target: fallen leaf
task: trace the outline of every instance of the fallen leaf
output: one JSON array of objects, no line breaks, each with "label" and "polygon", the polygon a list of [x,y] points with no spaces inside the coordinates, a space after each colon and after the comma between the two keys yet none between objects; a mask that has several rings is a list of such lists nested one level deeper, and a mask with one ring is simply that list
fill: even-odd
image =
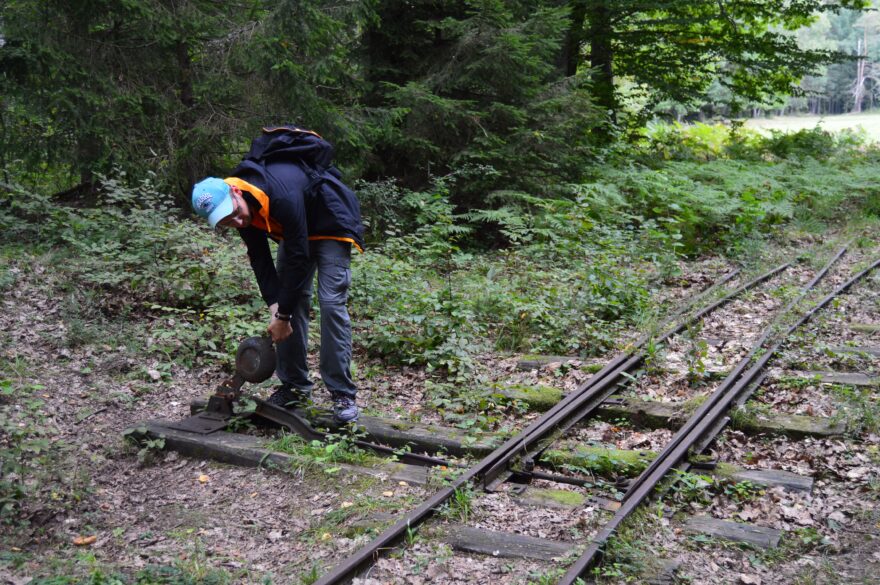
[{"label": "fallen leaf", "polygon": [[89,536],[78,536],[73,539],[73,544],[77,546],[88,546],[96,542],[98,536],[94,535]]},{"label": "fallen leaf", "polygon": [[326,532],[321,535],[321,540],[324,541],[330,540],[332,537],[332,535],[328,532]]},{"label": "fallen leaf", "polygon": [[394,495],[393,491],[384,491],[382,495],[386,497],[391,497]]},{"label": "fallen leaf", "polygon": [[847,472],[846,475],[847,479],[858,480],[863,478],[871,471],[866,467],[857,467]]},{"label": "fallen leaf", "polygon": [[755,519],[760,516],[760,511],[754,508],[747,507],[740,511],[737,515],[740,519],[747,522]]},{"label": "fallen leaf", "polygon": [[828,519],[842,524],[846,522],[846,517],[844,513],[840,511],[836,511],[828,515]]},{"label": "fallen leaf", "polygon": [[205,474],[202,474],[198,476],[198,481],[203,484],[209,482],[210,480],[209,476]]},{"label": "fallen leaf", "polygon": [[782,516],[799,524],[805,526],[810,526],[814,524],[811,514],[808,511],[797,506],[788,507],[783,505],[781,507]]},{"label": "fallen leaf", "polygon": [[408,486],[408,483],[405,481],[399,481],[399,485],[402,486]]},{"label": "fallen leaf", "polygon": [[756,575],[752,575],[740,574],[739,579],[741,584],[748,585],[761,585],[762,581],[760,577]]},{"label": "fallen leaf", "polygon": [[348,508],[354,505],[353,502],[345,501],[341,503],[341,508]]}]

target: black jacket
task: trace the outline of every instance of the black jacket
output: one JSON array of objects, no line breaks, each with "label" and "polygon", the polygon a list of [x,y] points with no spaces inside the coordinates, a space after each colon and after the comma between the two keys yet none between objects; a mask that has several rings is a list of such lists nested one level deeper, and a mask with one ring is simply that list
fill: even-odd
[{"label": "black jacket", "polygon": [[[310,265],[309,240],[334,239],[350,242],[362,251],[364,245],[359,203],[354,193],[340,181],[338,172],[333,168],[318,174],[303,166],[287,160],[255,161],[246,159],[233,172],[233,176],[257,188],[252,190],[242,186],[253,212],[254,221],[250,227],[238,230],[247,247],[249,258],[263,298],[268,305],[278,302],[278,312],[290,314],[295,306],[297,293],[305,287]],[[277,240],[284,249],[285,261],[280,278],[273,263],[268,241],[269,236]],[[268,226],[262,220],[258,211],[263,207],[262,193],[269,207],[270,222]],[[276,233],[279,226],[282,233]]]}]

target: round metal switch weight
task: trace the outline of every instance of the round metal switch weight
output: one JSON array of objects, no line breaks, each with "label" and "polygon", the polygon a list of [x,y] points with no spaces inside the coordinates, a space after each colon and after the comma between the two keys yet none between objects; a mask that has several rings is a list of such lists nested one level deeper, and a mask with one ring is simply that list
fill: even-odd
[{"label": "round metal switch weight", "polygon": [[270,378],[275,370],[276,364],[276,352],[269,337],[255,336],[246,339],[239,344],[236,356],[236,372],[245,380],[252,383],[262,382]]}]

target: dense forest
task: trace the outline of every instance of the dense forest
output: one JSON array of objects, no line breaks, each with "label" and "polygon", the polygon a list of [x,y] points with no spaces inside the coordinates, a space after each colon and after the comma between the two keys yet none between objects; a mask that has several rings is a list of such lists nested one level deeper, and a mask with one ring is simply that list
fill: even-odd
[{"label": "dense forest", "polygon": [[[336,144],[342,166],[353,175],[372,181],[392,178],[405,187],[420,188],[451,171],[470,173],[455,189],[459,201],[475,201],[498,189],[544,195],[557,183],[582,178],[584,165],[596,161],[614,138],[637,127],[668,103],[685,109],[707,104],[733,114],[802,89],[818,89],[818,95],[800,98],[804,110],[832,112],[871,107],[874,16],[863,0],[821,1],[706,2],[437,0],[243,1],[219,3],[208,0],[87,0],[76,2],[14,0],[5,3],[0,19],[2,86],[0,160],[7,178],[50,169],[59,191],[91,190],[95,174],[121,169],[136,177],[151,173],[183,203],[188,186],[205,174],[230,167],[245,148],[247,139],[264,123],[286,120],[319,129]],[[846,98],[846,87],[856,80],[860,99]],[[861,51],[870,58],[845,60]]]},{"label": "dense forest", "polygon": [[596,353],[613,343],[616,330],[645,316],[656,280],[674,272],[677,258],[724,252],[748,258],[777,227],[795,221],[818,227],[851,204],[876,211],[872,148],[857,134],[832,135],[822,130],[761,136],[736,124],[686,127],[648,123],[670,101],[699,109],[720,86],[729,112],[794,95],[811,76],[855,66],[843,45],[798,42],[828,22],[848,31],[874,14],[863,1],[731,2],[543,2],[512,0],[298,0],[218,2],[211,0],[91,1],[18,0],[5,3],[2,14],[0,162],[3,174],[2,239],[16,246],[29,241],[60,253],[63,269],[111,318],[137,307],[155,315],[171,312],[190,325],[161,333],[188,360],[227,356],[237,336],[254,329],[259,308],[248,273],[228,251],[234,242],[192,222],[188,199],[192,183],[205,175],[229,173],[262,125],[289,120],[320,131],[336,145],[338,164],[360,196],[370,253],[357,266],[353,300],[362,346],[374,355],[453,372],[464,371],[486,341],[499,348]]}]

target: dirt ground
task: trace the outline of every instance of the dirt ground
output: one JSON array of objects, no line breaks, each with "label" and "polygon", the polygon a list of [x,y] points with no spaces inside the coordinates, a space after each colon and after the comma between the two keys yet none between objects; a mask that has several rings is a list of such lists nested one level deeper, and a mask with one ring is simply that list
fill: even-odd
[{"label": "dirt ground", "polygon": [[[62,292],[38,257],[13,262],[16,285],[3,294],[0,315],[0,358],[4,383],[0,390],[0,448],[19,453],[26,469],[4,470],[6,482],[27,475],[27,497],[14,501],[15,522],[0,526],[0,584],[111,582],[114,575],[127,582],[198,583],[310,583],[375,533],[358,526],[379,514],[394,514],[417,505],[436,485],[418,487],[383,477],[370,477],[308,462],[285,471],[238,468],[130,445],[122,438],[125,430],[143,421],[186,417],[191,399],[207,397],[226,375],[219,366],[191,370],[167,360],[141,358],[137,349],[150,334],[152,322],[138,319],[108,325],[113,329],[83,334],[82,325],[66,318],[65,309],[78,290]],[[878,573],[878,437],[868,434],[843,441],[811,444],[809,471],[822,479],[809,501],[778,499],[751,512],[775,526],[791,530],[813,527],[819,536],[783,562],[677,536],[662,548],[674,551],[683,566],[679,580],[692,583],[869,583]],[[405,553],[382,560],[361,583],[546,583],[546,566],[463,555],[416,541]],[[360,399],[370,413],[429,422],[442,422],[425,398],[429,374],[417,368],[395,368],[360,358]],[[547,384],[569,391],[589,376],[577,368],[516,371],[514,356],[486,355],[482,360],[489,382]],[[673,301],[684,298],[730,270],[732,266],[715,258],[683,266],[683,276],[660,293]],[[548,516],[505,515],[491,512],[503,495],[480,497],[473,521],[499,531],[510,528],[539,535]],[[788,451],[803,448],[770,442],[751,445],[736,435],[724,440],[731,456],[766,452],[774,461],[785,462]],[[550,518],[554,528],[542,535],[564,538],[591,532],[589,510],[584,517]],[[705,513],[730,514],[740,503],[723,498],[698,504]],[[498,427],[514,429],[538,415],[504,412]],[[780,466],[804,472],[802,456]],[[669,521],[666,534],[678,535],[676,521]],[[774,512],[782,506],[792,511],[793,518]],[[876,305],[860,318],[876,318]],[[783,577],[773,576],[777,566],[784,566]],[[852,453],[865,457],[853,466]],[[611,571],[603,579],[616,581]]]}]

